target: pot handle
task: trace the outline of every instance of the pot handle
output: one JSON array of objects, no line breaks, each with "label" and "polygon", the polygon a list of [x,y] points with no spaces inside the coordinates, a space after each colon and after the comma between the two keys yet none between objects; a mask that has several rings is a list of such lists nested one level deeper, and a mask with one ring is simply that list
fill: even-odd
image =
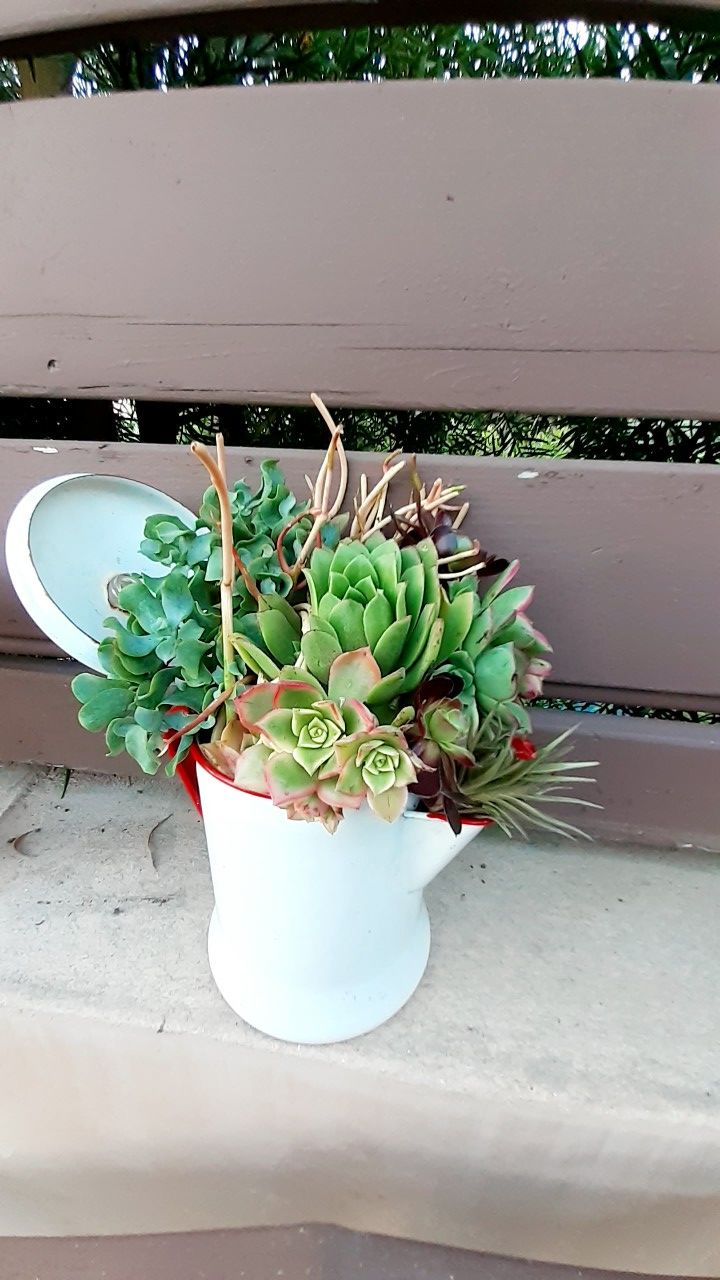
[{"label": "pot handle", "polygon": [[[177,766],[175,772],[198,814],[202,817],[202,808],[197,776],[197,765],[194,757],[195,747],[193,743],[189,752]],[[172,707],[170,711],[187,711],[186,707]],[[171,747],[167,753],[172,758],[176,752]],[[166,738],[171,736],[169,732],[162,735]]]}]

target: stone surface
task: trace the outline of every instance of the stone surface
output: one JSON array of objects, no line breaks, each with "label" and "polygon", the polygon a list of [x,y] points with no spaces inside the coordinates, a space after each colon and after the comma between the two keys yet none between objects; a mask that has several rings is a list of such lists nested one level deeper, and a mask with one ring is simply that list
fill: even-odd
[{"label": "stone surface", "polygon": [[268,1041],[240,1022],[216,993],[206,962],[205,935],[212,902],[202,826],[178,785],[157,779],[135,783],[71,774],[63,796],[64,772],[9,767],[0,772],[0,1006],[7,1011],[76,1014],[114,1024],[192,1033],[281,1055],[372,1071],[411,1083],[512,1100],[547,1099],[625,1116],[718,1123],[720,991],[716,978],[720,956],[720,860],[711,854],[667,853],[539,842],[528,848],[486,830],[432,885],[426,894],[433,927],[433,949],[426,979],[404,1011],[382,1029],[351,1043],[321,1048],[299,1048]]}]

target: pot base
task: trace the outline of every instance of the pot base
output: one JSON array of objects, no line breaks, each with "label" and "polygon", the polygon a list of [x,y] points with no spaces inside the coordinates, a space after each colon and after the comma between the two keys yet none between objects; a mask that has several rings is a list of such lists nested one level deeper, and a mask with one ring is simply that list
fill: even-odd
[{"label": "pot base", "polygon": [[299,1044],[329,1044],[351,1039],[375,1029],[399,1011],[412,996],[426,969],[430,948],[430,925],[427,910],[423,902],[411,943],[395,959],[394,963],[365,983],[351,987],[327,987],[322,991],[273,982],[264,974],[241,968],[225,946],[216,911],[212,914],[208,936],[208,954],[211,972],[221,995],[234,1012],[255,1029],[276,1039]]}]

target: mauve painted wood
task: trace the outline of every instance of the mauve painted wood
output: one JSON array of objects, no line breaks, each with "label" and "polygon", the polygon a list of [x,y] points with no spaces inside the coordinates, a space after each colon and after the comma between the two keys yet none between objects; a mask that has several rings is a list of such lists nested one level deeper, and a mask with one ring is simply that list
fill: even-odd
[{"label": "mauve painted wood", "polygon": [[[352,1232],[330,1226],[311,1225],[145,1236],[46,1239],[17,1238],[0,1241],[0,1273],[5,1280],[81,1280],[130,1280],[235,1280],[244,1275],[254,1280],[336,1280],[410,1280],[518,1280],[632,1280],[627,1274],[505,1258],[419,1242]],[[634,1280],[650,1280],[641,1276],[634,1273]]]},{"label": "mauve painted wood", "polygon": [[[561,815],[577,822],[589,834],[611,841],[634,842],[662,847],[685,844],[720,851],[720,791],[717,784],[720,768],[720,727],[623,717],[538,711],[532,716],[538,742],[546,741],[575,725],[574,754],[577,760],[598,760],[597,786],[582,789],[588,798],[604,806],[602,810],[569,810]],[[103,734],[87,734],[77,723],[77,706],[70,689],[70,680],[81,669],[74,663],[43,659],[0,657],[0,704],[3,708],[3,733],[0,742],[0,763],[12,762],[59,766],[127,777],[140,777],[140,771],[127,756],[106,757]]]},{"label": "mauve painted wood", "polygon": [[[585,685],[625,691],[624,700],[633,701],[633,690],[652,691],[673,707],[676,694],[700,697],[707,706],[720,695],[720,553],[720,468],[709,466],[440,457],[424,457],[419,461],[424,475],[463,483],[472,506],[471,530],[488,550],[522,559],[522,580],[538,586],[530,614],[555,644],[553,681],[571,686],[575,697]],[[55,442],[49,455],[31,441],[0,441],[0,532],[21,495],[49,476],[77,472],[123,475],[157,484],[193,510],[206,484],[201,468],[186,449],[176,446]],[[51,652],[46,643],[38,648],[37,634],[14,593],[3,561],[0,566],[0,651]],[[299,494],[305,492],[304,474],[316,470],[321,456],[310,451],[283,450],[281,461],[290,486]],[[229,476],[255,481],[264,451],[229,449]],[[381,459],[376,453],[351,455],[350,493],[362,468],[377,475]],[[394,492],[407,501],[409,485],[404,481]]]},{"label": "mauve painted wood", "polygon": [[[103,99],[28,102],[0,107],[4,216],[0,252],[0,391],[6,394],[112,396],[290,403],[304,401],[310,386],[337,404],[421,407],[492,407],[590,413],[720,417],[720,256],[717,251],[720,170],[715,153],[720,121],[720,93],[716,87],[658,83],[461,81],[315,85],[116,95]],[[93,180],[77,199],[78,157]]]},{"label": "mauve painted wood", "polygon": [[[23,0],[6,0],[0,20],[0,56],[23,57],[83,48],[107,39],[160,39],[182,31],[225,34],[246,31],[279,31],[365,25],[398,25],[425,22],[467,22],[536,20],[568,16],[568,0],[451,0],[445,3],[435,0],[305,0],[297,4],[273,0],[190,0],[131,0],[99,6],[91,0],[67,0],[57,5],[48,0],[36,0],[32,7]],[[572,16],[600,21],[682,21],[685,26],[703,25],[717,0],[582,0],[572,8]]]}]

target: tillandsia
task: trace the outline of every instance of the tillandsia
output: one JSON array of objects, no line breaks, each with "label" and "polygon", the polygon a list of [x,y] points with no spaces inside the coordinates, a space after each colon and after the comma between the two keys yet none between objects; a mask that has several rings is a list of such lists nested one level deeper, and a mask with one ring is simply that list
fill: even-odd
[{"label": "tillandsia", "polygon": [[394,822],[410,803],[444,815],[457,831],[465,817],[490,819],[510,833],[534,824],[571,836],[579,833],[547,808],[557,803],[588,803],[563,791],[566,785],[589,781],[582,765],[566,761],[566,735],[539,749],[531,742],[529,709],[550,670],[550,644],[527,616],[534,588],[513,585],[520,565],[487,552],[464,528],[469,506],[459,485],[423,482],[411,460],[409,500],[396,503],[397,482],[409,464],[393,454],[383,461],[376,482],[361,474],[356,494],[348,501],[348,464],[340,428],[318,396],[311,397],[330,431],[330,443],[315,478],[305,477],[309,497],[297,499],[276,462],[263,461],[255,490],[242,480],[228,487],[223,439],[218,435],[216,456],[200,444],[191,448],[211,479],[193,526],[166,515],[148,518],[141,548],[155,572],[123,576],[98,654],[106,676],[83,674],[73,682],[84,727],[105,731],[109,753],[125,750],[150,774],[163,765],[171,774],[196,741],[209,763],[238,788],[266,797],[294,820],[318,822],[332,833],[345,814],[366,805],[377,818]]}]

